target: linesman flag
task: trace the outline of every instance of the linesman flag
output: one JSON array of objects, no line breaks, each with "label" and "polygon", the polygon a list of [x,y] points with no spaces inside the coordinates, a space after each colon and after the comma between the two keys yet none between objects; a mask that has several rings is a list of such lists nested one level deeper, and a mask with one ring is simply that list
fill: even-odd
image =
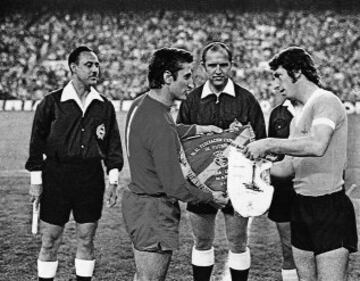
[{"label": "linesman flag", "polygon": [[185,175],[189,181],[199,188],[205,191],[213,190],[227,192],[234,208],[236,212],[245,217],[261,215],[267,211],[271,203],[273,192],[273,188],[270,184],[270,177],[269,170],[271,166],[271,162],[264,159],[253,161],[246,158],[242,151],[244,146],[255,139],[254,133],[250,125],[245,125],[234,131],[229,130],[219,134],[212,134],[200,135],[188,138],[182,141],[183,151],[181,151],[180,160]]}]

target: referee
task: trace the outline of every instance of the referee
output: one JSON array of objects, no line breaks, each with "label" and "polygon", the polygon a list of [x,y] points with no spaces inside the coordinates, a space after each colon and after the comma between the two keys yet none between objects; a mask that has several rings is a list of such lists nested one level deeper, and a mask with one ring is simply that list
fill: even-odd
[{"label": "referee", "polygon": [[77,280],[91,280],[95,264],[93,241],[102,210],[104,190],[104,174],[102,164],[102,159],[109,175],[109,185],[106,196],[109,206],[113,206],[116,202],[116,191],[119,171],[123,168],[123,157],[120,137],[114,108],[110,101],[96,91],[94,87],[99,80],[100,66],[98,58],[94,51],[85,46],[80,46],[72,51],[69,56],[68,63],[72,76],[71,81],[63,88],[55,91],[45,96],[36,109],[30,143],[30,154],[25,166],[31,173],[30,195],[35,204],[40,204],[40,217],[42,225],[42,244],[37,263],[39,280],[54,280],[58,266],[57,253],[60,245],[65,224],[68,222],[71,210],[76,223],[77,245],[75,264]]}]

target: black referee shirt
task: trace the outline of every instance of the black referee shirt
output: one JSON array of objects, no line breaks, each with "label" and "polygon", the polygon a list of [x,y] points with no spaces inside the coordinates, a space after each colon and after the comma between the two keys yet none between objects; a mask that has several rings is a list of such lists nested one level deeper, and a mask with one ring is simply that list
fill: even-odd
[{"label": "black referee shirt", "polygon": [[43,155],[50,159],[64,163],[81,163],[85,161],[99,161],[103,159],[108,171],[112,169],[116,168],[120,171],[123,166],[123,156],[121,142],[114,108],[111,102],[104,97],[92,100],[84,113],[74,99],[60,101],[64,88],[53,92],[46,96],[38,105],[35,113],[30,143],[30,155],[26,163],[25,168],[30,171],[42,171],[44,161]]},{"label": "black referee shirt", "polygon": [[211,94],[203,98],[201,98],[204,85],[201,86],[193,90],[188,96],[186,100],[181,103],[179,112],[176,123],[206,125],[215,125],[223,129],[228,129],[231,123],[236,119],[244,125],[250,123],[254,131],[257,139],[266,138],[266,129],[263,114],[259,103],[251,93],[245,89],[234,83],[234,88],[235,96],[223,93],[217,98],[215,94]]}]

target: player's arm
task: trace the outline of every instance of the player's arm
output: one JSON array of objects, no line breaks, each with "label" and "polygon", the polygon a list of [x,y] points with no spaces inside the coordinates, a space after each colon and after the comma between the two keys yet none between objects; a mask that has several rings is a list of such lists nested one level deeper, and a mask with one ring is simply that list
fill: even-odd
[{"label": "player's arm", "polygon": [[191,136],[198,134],[215,133],[222,133],[223,131],[222,129],[214,125],[194,125],[176,124],[176,129],[180,139],[184,139]]},{"label": "player's arm", "polygon": [[116,204],[117,196],[117,189],[118,183],[119,173],[122,169],[124,164],[123,154],[120,135],[118,125],[117,123],[115,110],[112,104],[109,105],[110,115],[110,120],[109,133],[107,139],[107,154],[104,162],[105,162],[109,176],[109,184],[106,189],[105,198],[108,206],[111,207]]},{"label": "player's arm", "polygon": [[248,157],[256,159],[267,155],[272,153],[279,154],[284,154],[294,156],[305,156],[320,157],[324,155],[328,146],[334,131],[336,125],[320,124],[312,125],[310,132],[308,135],[301,137],[297,137],[288,139],[270,138],[259,140],[248,144],[244,151]]},{"label": "player's arm", "polygon": [[[294,156],[305,156],[320,157],[324,155],[330,142],[336,127],[336,125],[345,122],[346,114],[341,101],[333,95],[329,95],[325,96],[322,96],[317,103],[314,103],[313,110],[313,120],[309,131],[306,135],[298,137],[290,133],[291,137],[288,139],[278,139],[272,138],[249,144],[246,149],[248,156],[255,158],[263,156],[269,153],[284,154]],[[294,124],[292,121],[292,128]]]},{"label": "player's arm", "polygon": [[195,203],[202,202],[207,203],[212,201],[213,197],[211,193],[204,192],[188,184],[184,176],[180,166],[178,153],[179,147],[179,142],[175,128],[166,127],[162,125],[158,130],[157,134],[152,139],[151,150],[154,161],[156,172],[159,178],[165,193],[169,196],[185,202],[191,202]]}]

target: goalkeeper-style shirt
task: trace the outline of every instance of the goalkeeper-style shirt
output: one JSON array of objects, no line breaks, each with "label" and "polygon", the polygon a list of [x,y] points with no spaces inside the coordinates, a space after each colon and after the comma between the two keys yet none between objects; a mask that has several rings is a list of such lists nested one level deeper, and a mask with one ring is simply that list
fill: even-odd
[{"label": "goalkeeper-style shirt", "polygon": [[189,184],[185,178],[181,168],[179,160],[180,146],[179,138],[185,137],[195,133],[195,126],[176,126],[170,114],[170,108],[145,94],[134,101],[127,115],[126,128],[126,149],[128,158],[131,177],[131,181],[129,185],[129,189],[136,194],[157,197],[165,196],[177,199],[186,202],[207,202],[211,201],[212,197],[211,193],[206,193]]}]

